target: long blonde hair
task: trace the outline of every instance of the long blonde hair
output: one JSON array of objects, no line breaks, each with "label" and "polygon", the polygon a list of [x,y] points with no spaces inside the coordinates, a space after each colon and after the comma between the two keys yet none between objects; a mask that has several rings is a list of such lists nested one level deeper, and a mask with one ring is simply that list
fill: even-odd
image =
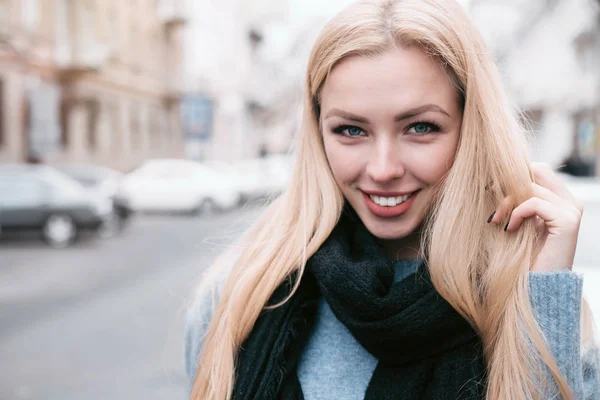
[{"label": "long blonde hair", "polygon": [[[297,158],[289,189],[272,203],[241,240],[241,251],[233,266],[208,329],[190,398],[196,400],[232,398],[237,353],[274,290],[295,271],[303,272],[307,260],[322,244],[334,228],[342,211],[343,197],[333,178],[324,149],[319,124],[319,92],[332,69],[346,56],[373,56],[387,51],[397,44],[419,47],[444,67],[465,102],[460,142],[454,163],[445,180],[426,223],[422,241],[433,283],[440,294],[475,327],[483,341],[488,374],[487,398],[495,400],[541,398],[542,389],[556,386],[565,400],[574,398],[551,353],[534,317],[528,291],[528,271],[535,256],[538,232],[532,222],[525,222],[516,233],[504,233],[501,227],[486,225],[486,219],[504,197],[510,196],[517,204],[531,197],[531,177],[526,142],[514,111],[507,100],[498,72],[480,36],[462,7],[453,0],[372,0],[353,4],[330,21],[316,41],[310,58],[305,85],[304,115],[297,150]],[[544,382],[544,369],[549,370],[555,382]],[[223,262],[217,262],[212,268],[224,268]]]}]

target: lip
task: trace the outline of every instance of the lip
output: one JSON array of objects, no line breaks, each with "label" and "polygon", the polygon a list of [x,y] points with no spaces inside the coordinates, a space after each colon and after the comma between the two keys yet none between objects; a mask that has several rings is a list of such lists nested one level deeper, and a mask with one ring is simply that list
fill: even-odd
[{"label": "lip", "polygon": [[361,190],[362,192],[367,194],[370,195],[384,197],[395,197],[402,196],[413,193],[419,191],[417,190],[401,192],[393,192],[377,191]]},{"label": "lip", "polygon": [[[415,199],[419,195],[420,190],[413,192],[406,192],[403,194],[393,194],[399,192],[378,192],[362,191],[363,197],[368,209],[375,215],[379,217],[390,218],[397,217],[405,213],[409,210]],[[375,203],[370,197],[370,195],[388,197],[395,197],[410,193],[414,193],[411,197],[404,202],[395,206],[381,206]]]}]

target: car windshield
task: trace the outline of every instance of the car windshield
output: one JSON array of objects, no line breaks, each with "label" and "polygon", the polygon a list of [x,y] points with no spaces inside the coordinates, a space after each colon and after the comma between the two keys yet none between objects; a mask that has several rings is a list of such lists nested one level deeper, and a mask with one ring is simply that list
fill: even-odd
[{"label": "car windshield", "polygon": [[42,178],[55,187],[61,194],[70,195],[79,195],[83,192],[85,188],[77,181],[64,174],[59,171],[48,168],[42,170],[41,173]]},{"label": "car windshield", "polygon": [[93,187],[105,180],[118,175],[118,173],[109,169],[94,165],[60,164],[53,167],[57,169],[87,187]]}]

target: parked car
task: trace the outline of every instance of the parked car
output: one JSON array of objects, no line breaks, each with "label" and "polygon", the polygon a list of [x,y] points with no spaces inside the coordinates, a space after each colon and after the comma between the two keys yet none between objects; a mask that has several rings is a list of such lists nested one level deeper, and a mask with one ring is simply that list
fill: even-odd
[{"label": "parked car", "polygon": [[229,187],[236,188],[237,192],[241,192],[244,182],[245,176],[241,174],[230,164],[225,162],[219,161],[210,161],[201,163],[201,165],[207,167],[211,170],[217,175],[219,180]]},{"label": "parked car", "polygon": [[171,211],[193,213],[207,213],[217,210],[226,210],[239,204],[241,196],[238,188],[228,179],[224,179],[221,174],[206,166],[196,162],[182,159],[156,159],[147,161],[140,167],[124,177],[119,193],[126,198],[133,209],[137,211]]},{"label": "parked car", "polygon": [[280,193],[287,187],[292,171],[292,164],[291,160],[288,156],[278,155],[271,155],[263,158],[249,159],[239,161],[233,164],[233,169],[242,177],[241,182],[240,189],[243,195],[246,200],[257,198],[261,198]]},{"label": "parked car", "polygon": [[94,195],[77,182],[66,175],[51,167],[36,165],[15,165],[0,165],[0,229],[1,233],[19,231],[38,231],[49,244],[55,247],[65,247],[75,240],[80,231],[98,231],[112,212],[112,204],[108,198]]},{"label": "parked car", "polygon": [[119,187],[125,174],[106,167],[91,164],[81,163],[60,163],[52,166],[59,170],[77,181],[98,196],[108,197],[113,203],[114,216],[117,220],[111,219],[110,222],[116,222],[116,227],[109,222],[104,230],[104,236],[110,236],[117,232],[112,232],[113,228],[119,230],[123,228],[130,217],[132,213],[128,200],[119,194]]}]

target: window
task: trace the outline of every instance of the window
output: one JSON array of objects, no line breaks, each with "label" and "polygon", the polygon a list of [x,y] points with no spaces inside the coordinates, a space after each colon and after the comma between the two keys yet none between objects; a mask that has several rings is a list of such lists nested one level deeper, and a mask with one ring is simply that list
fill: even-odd
[{"label": "window", "polygon": [[116,10],[114,5],[112,5],[106,10],[105,21],[105,37],[111,48],[111,50],[116,50],[118,42],[119,36],[119,17]]},{"label": "window", "polygon": [[3,100],[5,100],[4,91],[4,82],[2,78],[0,78],[0,147],[2,147],[5,143],[5,135],[4,128],[5,124],[4,117],[6,114],[5,110],[5,106],[6,102]]},{"label": "window", "polygon": [[598,59],[597,53],[600,46],[600,42],[595,31],[590,30],[580,34],[575,40],[575,46],[579,62],[584,72],[585,71],[596,71]]},{"label": "window", "polygon": [[78,51],[85,53],[87,51],[94,48],[96,44],[96,29],[94,16],[92,7],[89,2],[78,4],[77,10],[79,15],[78,36]]},{"label": "window", "polygon": [[71,61],[72,53],[72,45],[71,40],[72,30],[70,14],[70,5],[67,0],[57,0],[54,7],[55,17],[54,27],[55,31],[56,57],[57,63],[62,66],[66,65]]},{"label": "window", "polygon": [[60,108],[59,121],[61,132],[60,131],[61,137],[60,141],[62,148],[67,148],[69,141],[69,126],[70,108],[70,104],[64,97],[61,101]]},{"label": "window", "polygon": [[160,113],[159,128],[161,137],[165,140],[170,141],[170,132],[171,134],[169,127],[168,114],[163,108]]},{"label": "window", "polygon": [[91,151],[97,147],[97,136],[98,128],[97,130],[100,109],[100,105],[98,100],[90,100],[87,104],[87,122],[88,142],[88,146]]},{"label": "window", "polygon": [[112,149],[118,152],[121,150],[122,142],[121,129],[120,110],[117,102],[110,102],[107,107],[107,112],[110,116],[110,131],[109,133],[111,150]]},{"label": "window", "polygon": [[39,0],[21,0],[21,10],[22,22],[25,29],[30,32],[34,32],[37,30],[40,20],[40,7]]},{"label": "window", "polygon": [[10,209],[40,206],[43,202],[45,193],[45,186],[39,180],[21,173],[7,174],[0,175],[0,190],[3,194],[0,204],[4,210]]},{"label": "window", "polygon": [[142,70],[141,66],[143,61],[144,55],[144,48],[145,44],[142,35],[142,31],[138,21],[133,20],[129,23],[131,23],[130,35],[129,62],[130,69],[132,73],[136,74],[140,74]]},{"label": "window", "polygon": [[150,116],[150,135],[151,147],[159,147],[161,143],[161,137],[160,116],[160,112],[161,112],[159,107],[152,107]]},{"label": "window", "polygon": [[132,104],[130,108],[130,143],[134,148],[138,148],[140,144],[140,115],[139,108]]},{"label": "window", "polygon": [[8,21],[9,20],[10,8],[10,0],[0,0],[0,22],[5,23],[4,21]]}]

